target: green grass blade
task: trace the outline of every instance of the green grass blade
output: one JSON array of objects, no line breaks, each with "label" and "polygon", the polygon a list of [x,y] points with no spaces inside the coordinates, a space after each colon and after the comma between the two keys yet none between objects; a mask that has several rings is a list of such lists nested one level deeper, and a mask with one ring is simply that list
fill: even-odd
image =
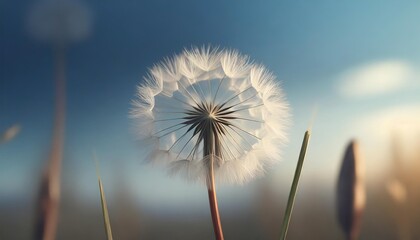
[{"label": "green grass blade", "polygon": [[96,169],[99,187],[101,199],[102,210],[104,222],[104,226],[106,231],[107,240],[111,240],[113,239],[112,234],[111,226],[109,218],[109,215],[107,207],[106,200],[105,196],[101,179],[99,173],[99,169],[95,153],[94,156],[94,158],[96,166]]},{"label": "green grass blade", "polygon": [[294,204],[296,194],[301,173],[309,141],[310,135],[310,133],[308,129],[305,133],[302,144],[296,169],[295,172],[294,177],[290,191],[287,205],[282,225],[281,234],[280,240],[285,240],[286,238],[287,233]]}]

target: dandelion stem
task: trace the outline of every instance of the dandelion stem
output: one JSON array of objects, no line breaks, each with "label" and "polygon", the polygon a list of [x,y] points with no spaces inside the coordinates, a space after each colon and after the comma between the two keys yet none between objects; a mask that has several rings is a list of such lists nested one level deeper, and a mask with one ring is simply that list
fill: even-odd
[{"label": "dandelion stem", "polygon": [[204,133],[204,144],[203,148],[204,152],[204,156],[210,156],[209,167],[207,182],[209,202],[212,219],[213,226],[215,234],[217,240],[224,240],[221,222],[218,207],[216,192],[214,173],[214,156],[221,157],[220,140],[218,136],[213,132],[213,125],[210,119],[207,125],[206,123],[206,127],[207,128],[203,129]]},{"label": "dandelion stem", "polygon": [[211,159],[210,174],[209,174],[211,179],[208,187],[208,194],[210,207],[212,218],[213,226],[216,237],[217,240],[222,240],[224,239],[221,222],[218,207],[216,192],[214,179],[213,158],[213,156]]},{"label": "dandelion stem", "polygon": [[297,165],[295,172],[294,177],[290,191],[287,205],[283,220],[280,239],[285,240],[286,238],[287,233],[293,208],[299,180],[304,161],[309,141],[310,135],[309,129],[304,133],[304,137],[301,148]]},{"label": "dandelion stem", "polygon": [[34,235],[34,239],[52,240],[56,238],[57,226],[58,226],[61,184],[61,167],[63,155],[63,149],[65,137],[65,117],[66,97],[65,93],[66,79],[66,54],[65,48],[61,46],[54,48],[55,60],[55,107],[53,133],[48,162],[41,183],[38,199],[38,204],[36,226]]}]

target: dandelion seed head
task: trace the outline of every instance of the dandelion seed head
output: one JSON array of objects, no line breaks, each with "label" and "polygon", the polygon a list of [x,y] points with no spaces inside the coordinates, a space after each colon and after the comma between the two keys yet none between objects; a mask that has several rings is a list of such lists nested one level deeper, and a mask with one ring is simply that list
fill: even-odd
[{"label": "dandelion seed head", "polygon": [[81,40],[85,38],[90,34],[91,28],[91,14],[87,7],[82,3],[76,0],[41,0],[30,10],[28,18],[28,31],[36,38],[43,41],[52,42],[56,44],[67,44],[67,43]]},{"label": "dandelion seed head", "polygon": [[[141,139],[145,139],[150,143],[147,147],[149,152],[146,158],[150,163],[167,165],[170,175],[181,175],[190,180],[205,182],[210,158],[214,159],[215,179],[220,182],[237,183],[244,183],[264,173],[267,167],[281,159],[281,147],[287,139],[286,132],[289,117],[288,104],[275,76],[262,65],[251,63],[249,58],[234,50],[221,50],[217,48],[204,47],[200,48],[185,49],[181,54],[165,59],[151,68],[137,90],[136,98],[132,103],[131,116],[134,120],[137,131]],[[207,154],[205,141],[214,143],[213,154]]]}]

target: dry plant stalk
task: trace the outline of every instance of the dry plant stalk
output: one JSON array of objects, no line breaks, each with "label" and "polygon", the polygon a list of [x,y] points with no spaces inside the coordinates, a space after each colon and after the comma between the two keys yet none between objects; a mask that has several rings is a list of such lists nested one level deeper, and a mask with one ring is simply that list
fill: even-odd
[{"label": "dry plant stalk", "polygon": [[108,207],[107,209],[107,204],[103,187],[102,181],[100,177],[99,168],[97,158],[95,153],[94,155],[94,159],[96,167],[96,171],[98,180],[99,191],[100,189],[101,204],[103,216],[105,231],[107,238],[107,240],[111,240],[113,239],[110,221],[109,216]]},{"label": "dry plant stalk", "polygon": [[98,181],[100,192],[101,199],[101,203],[104,221],[104,226],[106,231],[106,235],[108,240],[113,240],[111,227],[110,223],[108,210],[104,192],[102,182],[98,174]]},{"label": "dry plant stalk", "polygon": [[356,240],[359,236],[363,214],[365,206],[365,197],[364,174],[364,163],[361,158],[357,142],[353,140],[348,145],[343,159],[337,185],[337,203],[338,221],[341,226],[344,233],[345,233],[346,239],[351,240]]}]

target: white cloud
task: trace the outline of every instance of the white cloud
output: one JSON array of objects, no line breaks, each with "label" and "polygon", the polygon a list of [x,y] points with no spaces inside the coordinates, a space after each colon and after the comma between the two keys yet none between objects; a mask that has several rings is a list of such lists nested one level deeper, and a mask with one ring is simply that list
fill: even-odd
[{"label": "white cloud", "polygon": [[416,74],[416,72],[410,64],[404,61],[396,60],[387,60],[385,61],[379,61],[366,64],[350,69],[342,74],[339,78],[338,90],[341,95],[352,98],[372,96],[393,92],[409,86]]}]

